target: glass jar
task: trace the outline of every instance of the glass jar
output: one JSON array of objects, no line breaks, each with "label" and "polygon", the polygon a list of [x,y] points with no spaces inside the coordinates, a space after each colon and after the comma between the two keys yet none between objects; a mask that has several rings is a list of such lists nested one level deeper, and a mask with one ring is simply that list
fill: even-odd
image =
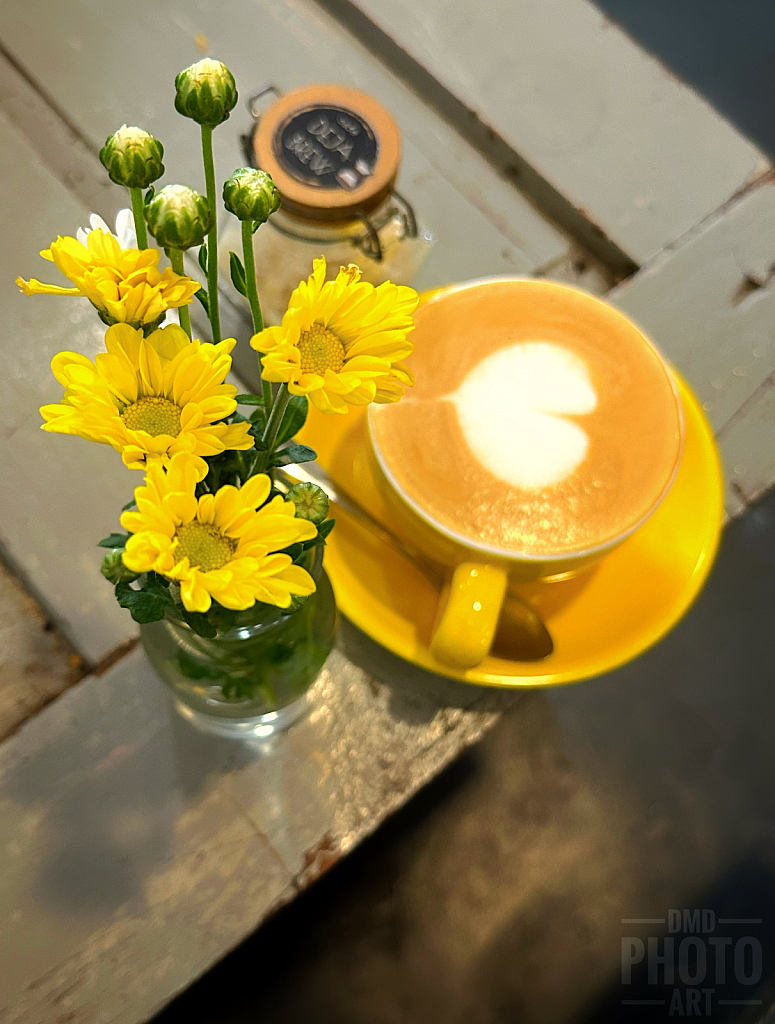
[{"label": "glass jar", "polygon": [[[281,96],[273,86],[248,101],[256,122],[253,132],[242,139],[249,163],[271,173],[284,205],[252,236],[263,316],[268,325],[280,323],[293,289],[311,273],[314,258],[326,256],[330,278],[335,277],[340,265],[358,263],[364,280],[377,286],[386,281],[407,285],[425,259],[435,238],[431,232],[419,226],[413,208],[394,188],[400,164],[401,135],[391,115],[372,98],[356,90],[336,85],[309,86]],[[230,281],[229,251],[241,252],[240,225],[231,217],[223,234],[219,252],[224,281]],[[259,109],[261,98],[272,91],[278,98],[264,110]],[[246,301],[232,288],[232,299]]]},{"label": "glass jar", "polygon": [[238,614],[227,630],[208,640],[194,632],[174,606],[169,607],[164,619],[140,626],[142,644],[155,669],[172,692],[178,713],[200,729],[227,737],[267,737],[290,726],[306,710],[306,692],[319,673],[334,644],[336,625],[336,606],[330,582],[322,566],[322,548],[315,547],[308,568],[316,580],[317,590],[296,611],[289,613],[270,605],[258,604]]},{"label": "glass jar", "polygon": [[[295,216],[280,208],[253,236],[257,280],[263,316],[267,326],[280,324],[293,290],[311,273],[314,259],[324,255],[328,265],[328,278],[333,279],[341,266],[356,263],[362,271],[362,279],[376,286],[389,280],[399,284],[408,283],[422,264],[435,238],[428,233],[413,226],[413,214],[396,193],[392,193],[370,217],[368,224],[358,219],[337,222],[313,221]],[[229,251],[242,252],[239,223],[232,217],[219,245],[222,281],[228,281],[232,301],[247,306],[247,301],[231,286],[229,272]]]}]

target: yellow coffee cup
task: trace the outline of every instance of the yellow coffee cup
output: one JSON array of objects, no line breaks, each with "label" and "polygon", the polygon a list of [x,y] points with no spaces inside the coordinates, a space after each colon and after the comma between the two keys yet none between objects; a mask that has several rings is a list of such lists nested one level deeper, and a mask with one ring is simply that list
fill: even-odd
[{"label": "yellow coffee cup", "polygon": [[429,649],[441,663],[460,669],[475,668],[489,653],[508,590],[522,583],[569,579],[602,558],[634,533],[660,505],[676,476],[683,444],[683,420],[678,391],[669,367],[648,338],[618,309],[578,289],[552,282],[518,278],[490,278],[440,290],[417,311],[413,354],[407,361],[417,380],[400,405],[369,407],[368,472],[380,496],[391,531],[438,566],[445,579]]}]

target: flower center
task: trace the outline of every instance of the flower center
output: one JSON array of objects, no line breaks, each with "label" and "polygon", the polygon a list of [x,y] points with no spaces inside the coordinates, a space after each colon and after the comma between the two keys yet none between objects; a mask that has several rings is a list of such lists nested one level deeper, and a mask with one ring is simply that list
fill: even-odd
[{"label": "flower center", "polygon": [[325,328],[322,321],[317,320],[310,329],[301,332],[298,347],[301,359],[301,369],[303,373],[312,373],[324,376],[327,369],[337,372],[343,368],[345,357],[344,346],[338,337],[331,331]]},{"label": "flower center", "polygon": [[205,572],[218,569],[230,561],[236,548],[236,542],[222,534],[216,527],[195,521],[179,526],[176,532],[176,537],[178,544],[176,551],[176,563],[187,557],[191,566],[196,567]]},{"label": "flower center", "polygon": [[121,417],[127,428],[134,430],[142,430],[154,437],[164,434],[174,437],[179,435],[181,428],[181,410],[176,404],[162,397],[143,397],[128,407],[121,413]]}]

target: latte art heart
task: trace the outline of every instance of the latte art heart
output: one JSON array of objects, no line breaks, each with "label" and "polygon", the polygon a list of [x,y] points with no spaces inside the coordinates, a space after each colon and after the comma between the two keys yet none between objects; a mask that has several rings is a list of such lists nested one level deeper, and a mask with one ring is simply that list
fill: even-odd
[{"label": "latte art heart", "polygon": [[482,359],[468,374],[456,392],[446,397],[455,405],[461,429],[469,447],[482,466],[495,476],[511,486],[529,490],[536,490],[564,481],[581,465],[587,454],[589,443],[584,427],[564,417],[588,415],[597,408],[597,396],[584,362],[571,351],[549,342],[528,342],[503,348]]},{"label": "latte art heart", "polygon": [[543,280],[496,279],[463,285],[428,301],[415,314],[414,351],[406,361],[417,382],[403,402],[369,407],[369,426],[376,454],[393,489],[426,521],[476,546],[533,557],[596,550],[626,535],[654,509],[669,486],[681,453],[680,404],[667,366],[645,336],[618,311],[585,292]]}]

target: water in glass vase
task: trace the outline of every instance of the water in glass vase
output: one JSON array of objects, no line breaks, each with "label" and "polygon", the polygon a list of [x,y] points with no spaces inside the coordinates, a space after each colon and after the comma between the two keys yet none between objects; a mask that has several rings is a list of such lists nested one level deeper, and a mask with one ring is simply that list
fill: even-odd
[{"label": "water in glass vase", "polygon": [[336,607],[331,585],[322,567],[322,548],[317,565],[309,569],[316,578],[317,589],[298,610],[288,613],[263,603],[229,617],[228,628],[211,638],[200,637],[173,607],[168,609],[165,619],[140,626],[143,645],[156,671],[173,692],[178,713],[203,730],[229,737],[267,737],[291,725],[306,710],[306,691],[318,675],[335,641]]}]

